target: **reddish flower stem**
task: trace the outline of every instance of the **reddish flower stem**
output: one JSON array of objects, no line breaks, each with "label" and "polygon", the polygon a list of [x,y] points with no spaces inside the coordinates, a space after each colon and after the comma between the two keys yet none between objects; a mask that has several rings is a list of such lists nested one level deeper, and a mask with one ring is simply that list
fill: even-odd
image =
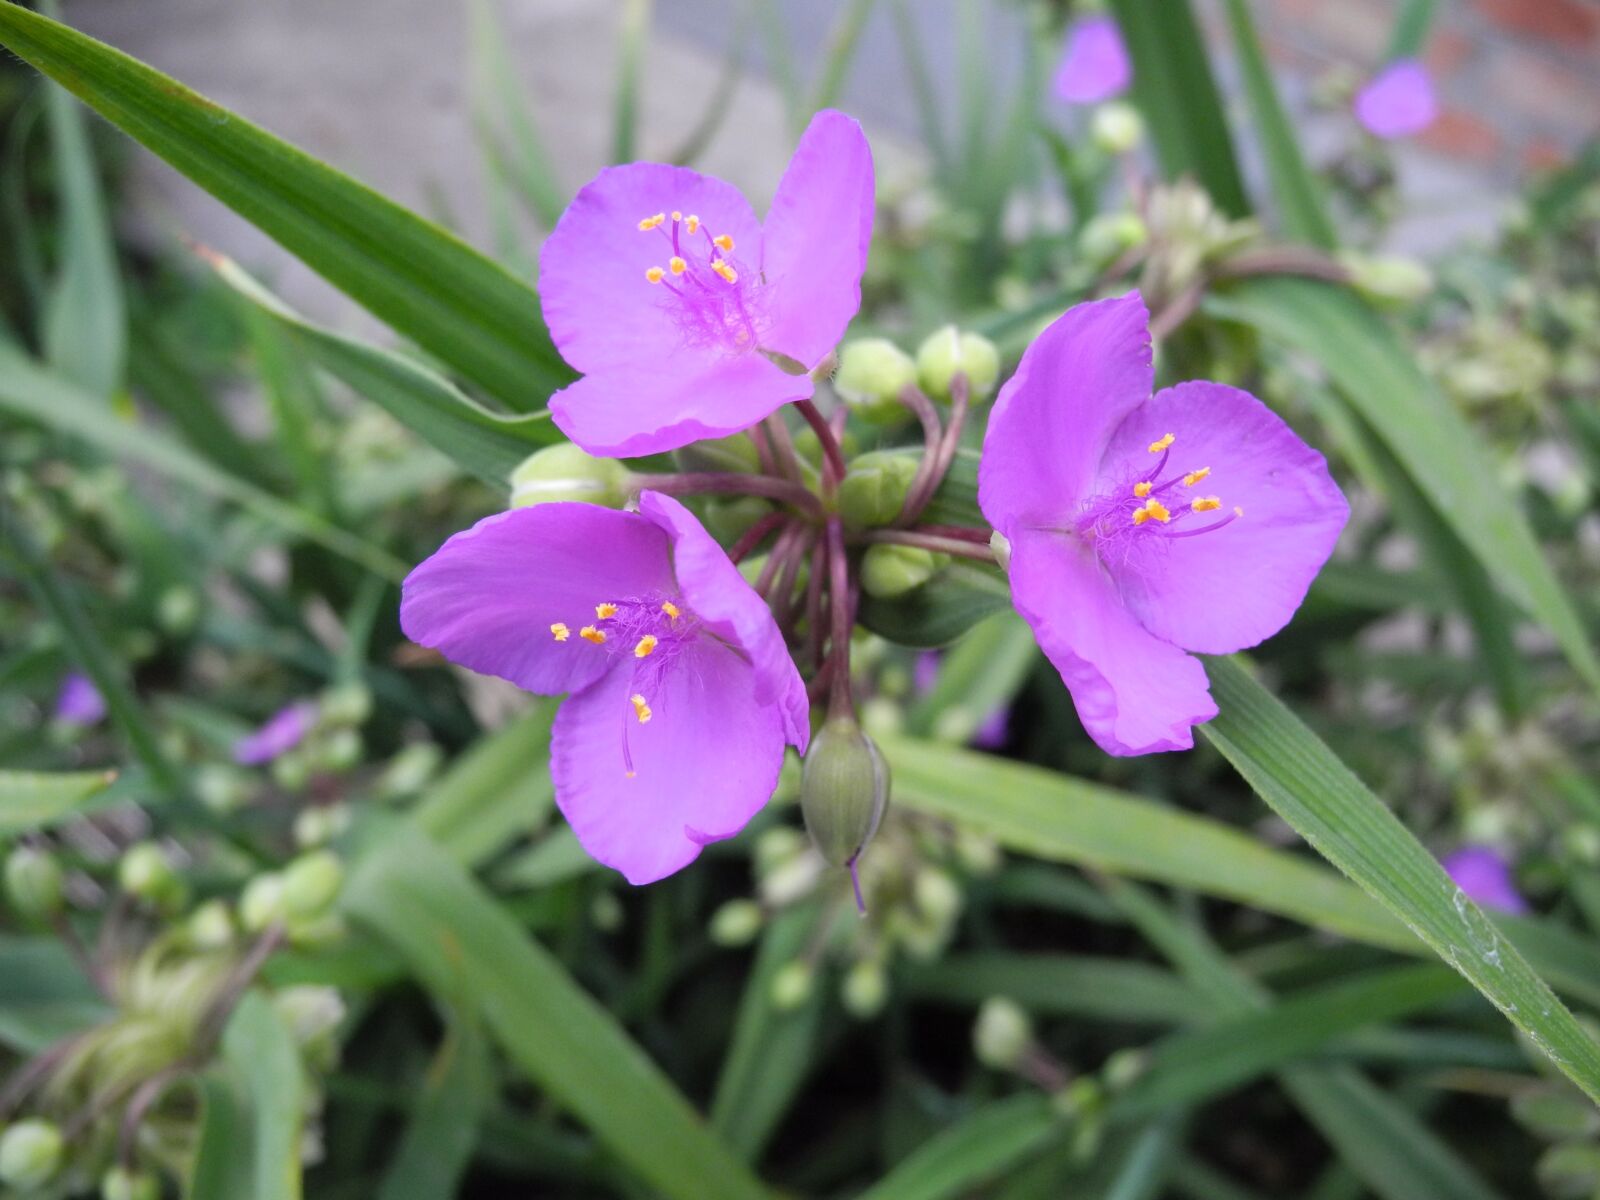
[{"label": "reddish flower stem", "polygon": [[779,575],[775,591],[770,599],[776,621],[786,637],[792,633],[792,622],[794,610],[794,593],[800,570],[817,537],[817,531],[812,527],[802,527]]},{"label": "reddish flower stem", "polygon": [[933,470],[942,436],[940,420],[932,401],[914,384],[908,384],[900,394],[901,401],[919,418],[924,432],[924,453],[910,484],[905,502],[894,523],[898,526],[913,524],[922,507],[914,502],[924,488],[926,476]]},{"label": "reddish flower stem", "polygon": [[679,474],[646,474],[634,476],[634,486],[641,490],[646,488],[669,494],[690,493],[728,493],[760,496],[790,504],[814,517],[822,517],[825,511],[816,495],[799,484],[766,476],[735,473],[694,472]]},{"label": "reddish flower stem", "polygon": [[816,434],[822,450],[824,466],[823,477],[825,494],[830,495],[844,477],[846,469],[842,450],[832,428],[811,399],[796,401],[796,407]]},{"label": "reddish flower stem", "polygon": [[769,593],[780,571],[788,559],[802,528],[795,524],[790,524],[781,532],[761,570],[754,588],[757,593],[770,600]]},{"label": "reddish flower stem", "polygon": [[832,632],[829,656],[832,673],[829,709],[829,717],[843,717],[853,713],[850,674],[850,635],[853,624],[853,610],[849,564],[845,546],[842,520],[837,515],[829,518],[826,531],[829,549],[830,598],[832,613]]},{"label": "reddish flower stem", "polygon": [[885,543],[911,546],[991,564],[996,562],[991,548],[963,539],[948,538],[913,530],[880,529],[861,534],[861,540],[868,543]]},{"label": "reddish flower stem", "polygon": [[971,527],[931,524],[919,524],[913,532],[930,534],[938,537],[949,538],[976,543],[986,546],[990,544],[993,534],[991,530]]},{"label": "reddish flower stem", "polygon": [[772,531],[784,525],[790,518],[788,514],[781,512],[773,512],[759,519],[741,536],[729,552],[730,559],[737,564],[750,554]]},{"label": "reddish flower stem", "polygon": [[765,421],[765,426],[771,440],[777,472],[797,484],[803,480],[804,476],[792,437],[780,411],[769,415]]},{"label": "reddish flower stem", "polygon": [[823,668],[822,650],[824,642],[823,619],[823,607],[824,586],[831,573],[831,550],[828,540],[825,536],[818,543],[807,586],[805,604],[806,635],[801,661],[810,664],[813,672],[820,678]]}]

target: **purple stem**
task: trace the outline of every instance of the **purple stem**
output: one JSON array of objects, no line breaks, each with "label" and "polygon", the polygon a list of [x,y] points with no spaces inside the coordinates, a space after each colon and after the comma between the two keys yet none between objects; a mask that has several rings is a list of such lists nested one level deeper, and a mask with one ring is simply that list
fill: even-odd
[{"label": "purple stem", "polygon": [[790,519],[787,513],[775,512],[764,516],[754,523],[738,540],[729,552],[730,559],[736,564],[740,562],[746,557],[775,529],[785,524]]},{"label": "purple stem", "polygon": [[844,477],[846,469],[842,451],[834,432],[813,401],[807,399],[796,402],[797,408],[816,434],[824,456],[824,467],[823,476],[825,493],[830,495]]},{"label": "purple stem", "polygon": [[670,494],[687,493],[728,493],[760,496],[790,504],[817,518],[825,514],[817,496],[799,484],[766,476],[735,473],[700,472],[677,474],[643,474],[634,476],[634,486],[641,490],[646,488]]},{"label": "purple stem", "polygon": [[885,543],[911,546],[991,564],[995,562],[994,554],[987,544],[979,545],[970,541],[927,534],[917,530],[880,529],[870,531],[862,535],[861,540],[868,543]]},{"label": "purple stem", "polygon": [[766,417],[765,425],[771,440],[778,473],[797,483],[802,480],[804,476],[791,434],[779,411]]},{"label": "purple stem", "polygon": [[924,432],[924,453],[914,475],[900,513],[894,523],[900,527],[913,524],[925,502],[920,500],[928,476],[933,470],[942,436],[940,421],[932,401],[914,384],[908,384],[900,395],[901,401],[918,416]]},{"label": "purple stem", "polygon": [[864,918],[867,912],[860,883],[858,871],[859,851],[857,855],[852,855],[846,864],[849,872],[858,912]]},{"label": "purple stem", "polygon": [[830,582],[830,600],[832,611],[832,632],[829,655],[833,673],[831,682],[829,712],[830,717],[850,716],[853,711],[850,674],[850,635],[853,622],[850,571],[845,546],[842,519],[832,515],[827,524]]}]

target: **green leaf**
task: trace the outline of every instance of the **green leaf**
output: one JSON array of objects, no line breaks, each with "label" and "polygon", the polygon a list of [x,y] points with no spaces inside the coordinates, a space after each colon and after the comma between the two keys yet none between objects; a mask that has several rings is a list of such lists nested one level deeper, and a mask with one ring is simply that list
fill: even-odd
[{"label": "green leaf", "polygon": [[598,1003],[580,989],[547,951],[523,932],[514,919],[459,866],[412,827],[398,824],[386,829],[354,866],[344,899],[350,915],[393,945],[431,988],[444,997],[474,997],[489,1031],[515,1065],[583,1123],[656,1195],[683,1200],[760,1200],[765,1190],[728,1148],[713,1137],[685,1099]]},{"label": "green leaf", "polygon": [[45,829],[91,808],[96,798],[102,796],[117,778],[116,770],[62,773],[45,773],[18,771],[0,771],[0,836]]},{"label": "green leaf", "polygon": [[632,161],[635,155],[639,89],[644,54],[649,38],[653,6],[653,0],[623,0],[623,9],[618,39],[618,64],[617,87],[613,109],[612,163],[624,163]]},{"label": "green leaf", "polygon": [[385,322],[515,410],[531,411],[571,378],[540,320],[536,292],[452,235],[143,63],[69,28],[8,2],[0,4],[0,43],[80,97],[95,110],[245,217]]},{"label": "green leaf", "polygon": [[1053,1111],[1049,1097],[1035,1093],[1026,1093],[981,1107],[923,1144],[857,1200],[955,1200],[984,1183],[1000,1177],[1043,1148],[1061,1131],[1061,1120]]},{"label": "green leaf", "polygon": [[200,1078],[197,1086],[201,1107],[198,1144],[184,1193],[186,1200],[249,1200],[252,1196],[252,1155],[241,1152],[248,1135],[249,1113],[229,1071],[216,1071]]},{"label": "green leaf", "polygon": [[995,569],[959,560],[944,568],[924,584],[902,596],[889,599],[863,595],[856,619],[866,628],[900,645],[926,648],[948,645],[986,617],[1010,609],[1010,590],[1005,578]]},{"label": "green leaf", "polygon": [[848,0],[839,13],[828,35],[825,58],[821,65],[816,89],[812,97],[810,107],[812,112],[831,107],[838,102],[839,94],[858,49],[862,32],[876,4],[876,0]]},{"label": "green leaf", "polygon": [[1419,56],[1423,49],[1435,9],[1435,0],[1406,0],[1397,18],[1387,56],[1390,59]]},{"label": "green leaf", "polygon": [[1264,800],[1314,848],[1393,913],[1493,1003],[1592,1098],[1600,1099],[1600,1049],[1508,940],[1465,895],[1409,831],[1316,736],[1232,659],[1209,658],[1206,665],[1220,714],[1201,729]]},{"label": "green leaf", "polygon": [[1337,236],[1328,212],[1320,183],[1307,168],[1296,132],[1282,106],[1250,14],[1248,0],[1225,0],[1225,9],[1231,29],[1244,90],[1264,156],[1280,219],[1287,236],[1330,250],[1337,246]]},{"label": "green leaf", "polygon": [[447,1032],[418,1097],[415,1108],[379,1190],[376,1200],[450,1200],[457,1195],[460,1181],[470,1163],[478,1138],[480,1124],[492,1095],[493,1072],[487,1042],[474,1016],[462,1016],[454,1008]]},{"label": "green leaf", "polygon": [[1430,382],[1384,323],[1351,293],[1318,281],[1285,277],[1261,277],[1245,281],[1206,302],[1216,314],[1254,326],[1266,336],[1312,357],[1328,374],[1346,401],[1361,415],[1464,542],[1511,595],[1552,632],[1571,663],[1590,684],[1600,689],[1600,662],[1579,617],[1548,564],[1518,507],[1500,485],[1494,460],[1462,416]]},{"label": "green leaf", "polygon": [[0,935],[0,1043],[24,1055],[33,1055],[106,1019],[111,1012],[90,983],[80,965],[62,942],[53,937],[24,937]]},{"label": "green leaf", "polygon": [[222,1056],[244,1087],[251,1113],[252,1131],[249,1138],[254,1200],[298,1200],[301,1195],[301,1143],[304,1103],[301,1061],[292,1035],[266,995],[253,991],[244,996],[225,1029],[222,1042]]},{"label": "green leaf", "polygon": [[1119,1022],[1188,1023],[1194,1016],[1197,1001],[1193,989],[1169,971],[1153,965],[1120,959],[1058,954],[1020,954],[999,950],[952,954],[934,963],[908,965],[897,982],[909,995],[928,1000],[977,1008],[988,996],[1005,995],[1036,1015],[1086,1017]]},{"label": "green leaf", "polygon": [[972,628],[941,661],[937,681],[927,694],[914,701],[907,713],[907,728],[912,733],[926,735],[939,730],[946,741],[965,742],[992,712],[1011,701],[1037,659],[1036,643],[1028,626],[1015,612],[1007,610],[988,617]]},{"label": "green leaf", "polygon": [[[512,44],[497,16],[494,0],[472,0],[470,19],[474,120],[495,161],[540,224],[552,229],[566,205],[566,196],[517,78],[509,51]],[[495,131],[504,122],[504,139]]]},{"label": "green leaf", "polygon": [[1204,186],[1220,209],[1234,217],[1244,217],[1252,211],[1241,178],[1219,96],[1206,55],[1205,45],[1188,0],[1112,0],[1111,4],[1133,61],[1133,97],[1145,115],[1165,177],[1172,180],[1190,174]]},{"label": "green leaf", "polygon": [[510,474],[533,451],[565,439],[544,412],[511,416],[493,413],[461,393],[454,385],[421,364],[403,356],[329,331],[303,318],[226,257],[212,256],[211,261],[219,276],[268,315],[298,349],[363,397],[377,404],[428,443],[495,488],[506,490]]}]

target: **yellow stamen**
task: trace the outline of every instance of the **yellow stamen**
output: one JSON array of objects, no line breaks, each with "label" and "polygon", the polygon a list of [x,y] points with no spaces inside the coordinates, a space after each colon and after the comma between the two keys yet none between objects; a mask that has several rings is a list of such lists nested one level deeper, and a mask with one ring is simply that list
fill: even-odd
[{"label": "yellow stamen", "polygon": [[1151,443],[1148,448],[1149,453],[1158,453],[1170,447],[1175,442],[1175,435],[1169,432],[1157,441]]},{"label": "yellow stamen", "polygon": [[645,274],[648,281],[653,284],[658,284],[662,282],[665,272],[663,268],[659,266],[653,266],[648,268]]},{"label": "yellow stamen", "polygon": [[1208,477],[1212,470],[1208,466],[1186,474],[1183,478],[1182,482],[1184,486],[1189,487],[1194,486],[1198,482]]},{"label": "yellow stamen", "polygon": [[597,619],[604,620],[614,617],[618,612],[618,608],[616,604],[611,602],[601,602],[595,606],[595,611]]},{"label": "yellow stamen", "polygon": [[636,693],[630,697],[631,702],[635,711],[639,724],[647,723],[651,718],[653,714],[644,696]]},{"label": "yellow stamen", "polygon": [[1221,500],[1215,496],[1195,498],[1191,505],[1192,510],[1196,512],[1212,511],[1221,507]]},{"label": "yellow stamen", "polygon": [[725,253],[731,253],[734,248],[734,241],[729,235],[723,234],[713,238],[713,244]]},{"label": "yellow stamen", "polygon": [[687,270],[687,264],[686,260],[679,256],[673,256],[669,261],[669,267],[673,274],[681,276]]},{"label": "yellow stamen", "polygon": [[1132,517],[1134,525],[1141,525],[1152,519],[1165,524],[1170,521],[1171,515],[1168,509],[1157,499],[1148,499],[1145,504],[1134,510]]},{"label": "yellow stamen", "polygon": [[681,614],[681,610],[672,601],[664,601],[661,606],[661,611],[668,615],[670,619],[675,620],[679,618]]},{"label": "yellow stamen", "polygon": [[700,220],[697,215],[692,214],[687,217],[685,224],[687,233],[693,234],[698,231]]},{"label": "yellow stamen", "polygon": [[634,649],[634,656],[641,659],[650,655],[658,645],[658,639],[653,635],[646,635],[640,638]]},{"label": "yellow stamen", "polygon": [[1147,497],[1151,491],[1153,484],[1149,481],[1139,481],[1133,487],[1133,493],[1136,497],[1141,498]]},{"label": "yellow stamen", "polygon": [[645,218],[638,222],[638,229],[642,232],[647,232],[656,228],[664,222],[665,218],[665,213],[659,213]]},{"label": "yellow stamen", "polygon": [[580,629],[580,637],[596,645],[601,645],[605,643],[608,635],[591,625]]},{"label": "yellow stamen", "polygon": [[738,278],[737,272],[725,261],[719,260],[711,264],[714,271],[729,284],[735,284]]},{"label": "yellow stamen", "polygon": [[564,642],[569,639],[571,631],[569,626],[562,622],[557,622],[550,625],[550,630],[556,642]]}]

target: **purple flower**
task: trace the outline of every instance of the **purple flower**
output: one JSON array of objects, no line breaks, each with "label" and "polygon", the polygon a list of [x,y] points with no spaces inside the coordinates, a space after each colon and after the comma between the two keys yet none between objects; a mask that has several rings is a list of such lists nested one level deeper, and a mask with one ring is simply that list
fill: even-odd
[{"label": "purple flower", "polygon": [[1428,127],[1437,117],[1437,106],[1431,78],[1421,62],[1412,58],[1401,58],[1388,64],[1358,92],[1354,102],[1354,111],[1361,124],[1371,133],[1379,138],[1394,139],[1416,134]]},{"label": "purple flower", "polygon": [[[968,740],[968,744],[980,749],[993,750],[1004,746],[1008,734],[1010,714],[1010,707],[1003,703],[994,708],[979,725]],[[943,652],[930,650],[919,653],[913,662],[913,686],[918,695],[925,695],[936,686]]]},{"label": "purple flower", "polygon": [[871,152],[858,123],[839,111],[818,112],[803,135],[779,185],[764,228],[735,187],[685,168],[644,162],[608,168],[580,191],[544,245],[539,264],[544,317],[564,358],[585,377],[551,397],[555,423],[586,451],[596,455],[637,456],[741,431],[790,401],[809,398],[814,388],[807,374],[834,349],[860,304],[860,283],[872,230],[875,180]]},{"label": "purple flower", "polygon": [[1127,89],[1132,79],[1131,62],[1120,30],[1114,18],[1108,15],[1097,15],[1076,20],[1069,28],[1062,59],[1054,78],[1054,93],[1060,100],[1075,104],[1094,104],[1116,97]]},{"label": "purple flower", "polygon": [[1486,846],[1466,846],[1445,858],[1442,864],[1448,875],[1471,900],[1482,907],[1498,909],[1514,915],[1528,912],[1528,904],[1516,889],[1509,864],[1498,852]]},{"label": "purple flower", "polygon": [[732,837],[761,809],[776,787],[786,742],[803,752],[810,738],[807,692],[768,608],[696,519],[677,500],[645,490],[637,514],[576,503],[551,503],[494,515],[452,537],[404,582],[400,623],[408,637],[473,670],[500,676],[533,693],[569,694],[554,722],[551,767],[557,801],[585,850],[638,885],[682,869],[708,843]]},{"label": "purple flower", "polygon": [[1063,677],[1087,732],[1106,753],[1126,755],[1192,747],[1192,727],[1216,715],[1204,669],[1187,651],[1226,654],[1253,645],[1280,629],[1295,612],[1347,520],[1348,506],[1318,455],[1257,399],[1233,387],[1193,381],[1151,395],[1153,376],[1147,312],[1137,292],[1073,308],[1036,338],[999,396],[988,426],[979,473],[979,503],[987,519],[1011,542],[1010,575],[1014,603]]},{"label": "purple flower", "polygon": [[73,671],[63,677],[56,699],[54,714],[56,719],[63,724],[85,726],[96,724],[106,716],[107,708],[104,698],[89,678],[79,672]]},{"label": "purple flower", "polygon": [[236,741],[233,747],[233,756],[236,762],[243,765],[260,765],[275,759],[296,747],[315,726],[319,713],[318,707],[314,701],[302,700],[290,704],[279,710],[254,732]]}]

